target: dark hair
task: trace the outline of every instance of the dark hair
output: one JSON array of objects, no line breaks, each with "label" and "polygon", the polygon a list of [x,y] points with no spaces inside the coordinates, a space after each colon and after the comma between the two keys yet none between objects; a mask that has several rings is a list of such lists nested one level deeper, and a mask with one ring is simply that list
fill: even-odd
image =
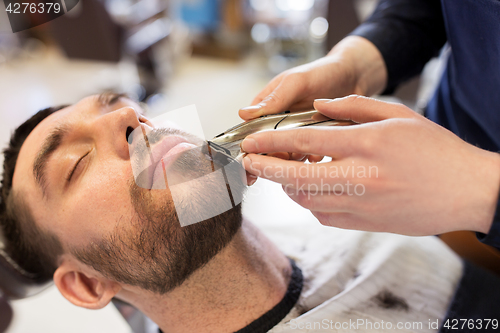
[{"label": "dark hair", "polygon": [[3,171],[1,184],[0,213],[0,232],[3,236],[5,242],[3,252],[8,256],[23,270],[25,275],[40,280],[50,280],[57,267],[57,257],[63,253],[63,247],[57,236],[37,226],[27,205],[19,194],[12,190],[12,182],[15,168],[20,150],[27,137],[38,124],[53,113],[65,107],[65,106],[43,109],[37,113],[17,128],[12,135],[8,147],[3,151],[4,155]]}]

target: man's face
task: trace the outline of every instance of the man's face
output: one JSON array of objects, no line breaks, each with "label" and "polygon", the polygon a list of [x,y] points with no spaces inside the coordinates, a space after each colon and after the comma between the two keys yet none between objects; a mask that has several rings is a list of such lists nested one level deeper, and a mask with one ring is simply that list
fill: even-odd
[{"label": "man's face", "polygon": [[[66,251],[109,278],[157,292],[166,292],[182,283],[192,272],[207,262],[230,241],[240,226],[241,218],[238,211],[232,210],[203,222],[183,227],[179,224],[169,188],[163,190],[145,189],[135,184],[131,165],[140,161],[131,162],[127,137],[132,130],[141,126],[148,131],[152,130],[140,114],[140,107],[132,101],[122,98],[111,104],[102,105],[95,95],[53,114],[41,122],[27,138],[20,151],[13,180],[13,191],[24,198],[38,226],[55,234],[61,241]],[[209,176],[202,184],[178,188],[194,215],[203,206],[198,203],[210,201],[210,205],[217,205],[217,198],[222,196],[220,186],[213,186]],[[211,169],[210,160],[198,149],[192,149],[179,155],[171,165],[171,174],[206,173]],[[200,145],[200,140],[179,130],[167,129],[154,132],[155,142],[150,142],[151,148],[158,142],[170,140]],[[152,182],[158,182],[160,177],[152,177]]]}]

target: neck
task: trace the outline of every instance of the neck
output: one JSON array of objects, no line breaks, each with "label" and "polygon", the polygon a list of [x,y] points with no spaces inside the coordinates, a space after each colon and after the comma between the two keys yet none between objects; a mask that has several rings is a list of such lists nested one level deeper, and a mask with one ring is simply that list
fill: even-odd
[{"label": "neck", "polygon": [[291,274],[291,267],[289,261],[270,240],[265,237],[256,227],[244,219],[241,227],[229,245],[204,266],[196,271],[179,287],[164,295],[157,295],[147,292],[128,292],[123,296],[159,325],[164,333],[193,332],[234,332],[246,326],[267,312],[282,300],[287,290]]}]

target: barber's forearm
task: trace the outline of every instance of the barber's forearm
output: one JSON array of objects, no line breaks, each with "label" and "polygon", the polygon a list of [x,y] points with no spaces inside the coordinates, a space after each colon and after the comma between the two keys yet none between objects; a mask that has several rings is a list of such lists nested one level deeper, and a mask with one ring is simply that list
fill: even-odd
[{"label": "barber's forearm", "polygon": [[357,36],[348,36],[331,49],[327,56],[336,58],[341,61],[347,64],[346,68],[351,68],[351,74],[355,82],[353,94],[369,96],[382,92],[386,86],[387,80],[387,71],[383,57],[375,45],[365,38]]},{"label": "barber's forearm", "polygon": [[478,180],[476,196],[471,197],[471,201],[472,205],[470,207],[472,214],[477,214],[477,218],[473,221],[477,227],[473,230],[487,234],[492,226],[493,221],[498,205],[500,190],[500,154],[491,152],[483,151],[483,157],[480,161],[483,167],[479,170],[477,175],[474,175]]}]

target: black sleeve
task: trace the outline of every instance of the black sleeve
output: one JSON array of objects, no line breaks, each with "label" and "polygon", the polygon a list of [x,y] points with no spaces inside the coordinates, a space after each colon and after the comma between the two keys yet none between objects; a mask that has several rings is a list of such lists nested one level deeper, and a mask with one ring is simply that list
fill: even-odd
[{"label": "black sleeve", "polygon": [[493,219],[492,225],[488,233],[489,234],[476,233],[477,238],[482,242],[486,244],[494,247],[500,250],[500,192],[499,195],[495,215]]},{"label": "black sleeve", "polygon": [[350,34],[363,37],[371,41],[380,51],[386,64],[388,72],[388,82],[384,94],[391,94],[399,84],[415,76],[421,72],[425,64],[433,57],[437,55],[447,39],[443,15],[440,0],[380,0],[371,17]]}]

